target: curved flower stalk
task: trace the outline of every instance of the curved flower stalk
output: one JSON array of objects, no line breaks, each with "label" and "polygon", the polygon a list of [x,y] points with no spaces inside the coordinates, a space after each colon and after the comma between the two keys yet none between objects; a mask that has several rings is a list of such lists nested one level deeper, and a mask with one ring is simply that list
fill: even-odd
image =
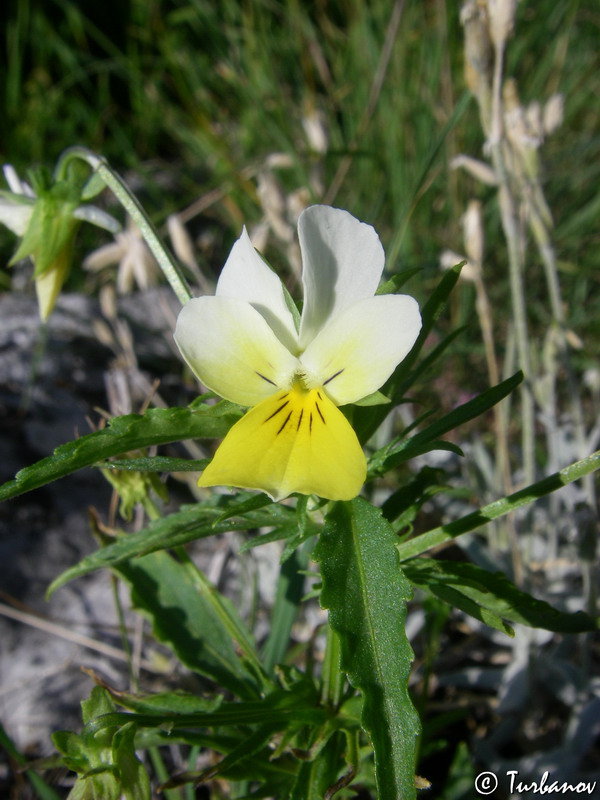
[{"label": "curved flower stalk", "polygon": [[251,410],[232,427],[198,482],[199,486],[227,485],[264,491],[277,501],[293,492],[318,495],[331,500],[349,500],[358,494],[366,476],[366,459],[354,431],[337,406],[354,403],[378,390],[413,346],[422,325],[417,302],[407,295],[374,295],[384,267],[384,250],[374,229],[351,216],[348,212],[326,206],[311,206],[299,216],[298,230],[303,266],[304,305],[300,319],[281,282],[254,249],[245,230],[235,244],[219,278],[215,296],[195,298],[186,303],[179,315],[174,338],[183,356],[197,377],[212,391]]}]

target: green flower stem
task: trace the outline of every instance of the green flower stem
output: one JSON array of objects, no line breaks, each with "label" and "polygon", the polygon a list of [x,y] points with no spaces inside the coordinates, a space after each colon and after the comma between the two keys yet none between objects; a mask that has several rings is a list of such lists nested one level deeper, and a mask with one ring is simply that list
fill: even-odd
[{"label": "green flower stem", "polygon": [[478,510],[455,521],[431,530],[397,546],[401,561],[405,561],[477,528],[508,513],[587,475],[600,468],[600,450],[587,457],[574,463],[554,474],[519,491],[491,503]]},{"label": "green flower stem", "polygon": [[161,241],[155,227],[139,202],[122,178],[113,170],[105,159],[82,147],[71,147],[60,156],[55,172],[57,179],[64,177],[69,162],[75,159],[79,159],[86,162],[111,190],[130,216],[138,226],[143,237],[181,303],[185,304],[193,295],[179,266]]},{"label": "green flower stem", "polygon": [[338,707],[342,699],[345,682],[345,676],[341,669],[341,647],[339,634],[328,624],[325,654],[323,664],[322,675],[321,696],[322,702],[334,708]]}]

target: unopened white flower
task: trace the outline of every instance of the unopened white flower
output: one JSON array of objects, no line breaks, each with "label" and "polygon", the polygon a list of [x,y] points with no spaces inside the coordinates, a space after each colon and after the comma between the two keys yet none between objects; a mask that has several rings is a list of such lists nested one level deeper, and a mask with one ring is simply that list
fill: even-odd
[{"label": "unopened white flower", "polygon": [[33,261],[35,286],[41,320],[45,321],[51,313],[71,266],[73,244],[79,222],[84,220],[114,232],[120,228],[119,223],[99,208],[89,205],[77,205],[74,189],[63,181],[48,185],[38,177],[37,194],[29,184],[21,180],[12,165],[4,165],[3,172],[10,191],[0,191],[0,221],[19,237],[20,241],[10,264],[29,257]]},{"label": "unopened white flower", "polygon": [[354,431],[337,406],[353,403],[378,390],[413,346],[422,324],[416,300],[406,295],[374,295],[384,267],[384,252],[375,230],[351,216],[348,212],[326,206],[311,206],[300,215],[298,229],[303,268],[304,303],[301,318],[293,312],[281,282],[254,249],[245,230],[235,244],[218,281],[215,296],[195,298],[186,303],[179,315],[174,338],[183,356],[197,377],[212,391],[251,410],[231,429],[199,481],[200,486],[224,485],[263,490],[276,500],[295,492],[339,500],[351,499],[359,492],[366,476],[366,459]]},{"label": "unopened white flower", "polygon": [[117,277],[117,291],[122,294],[130,293],[136,283],[142,291],[158,283],[159,269],[158,264],[143,239],[140,231],[133,221],[129,220],[126,229],[116,234],[114,242],[103,246],[89,254],[83,262],[83,267],[93,271],[97,271],[114,264],[118,264]]}]

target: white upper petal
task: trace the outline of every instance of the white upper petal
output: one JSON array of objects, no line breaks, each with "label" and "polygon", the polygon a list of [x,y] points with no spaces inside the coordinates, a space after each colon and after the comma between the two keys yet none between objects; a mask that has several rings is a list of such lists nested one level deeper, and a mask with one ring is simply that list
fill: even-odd
[{"label": "white upper petal", "polygon": [[267,265],[253,247],[245,228],[241,236],[234,245],[219,278],[216,289],[217,296],[241,299],[252,305],[263,317],[283,344],[292,352],[297,348],[298,336],[292,315],[287,306],[280,279]]},{"label": "white upper petal", "polygon": [[298,360],[284,346],[260,313],[248,303],[240,299],[220,296],[194,298],[184,305],[178,317],[174,338],[185,360],[202,383],[220,396],[245,406],[253,406],[280,388],[288,388],[298,367]]},{"label": "white upper petal", "polygon": [[380,388],[411,349],[418,336],[421,326],[421,318],[416,300],[408,295],[381,295],[362,300],[349,307],[330,321],[310,344],[300,358],[307,384],[310,388],[322,386],[333,402],[339,405],[355,402]]},{"label": "white upper petal", "polygon": [[316,205],[306,209],[300,216],[298,223],[298,232],[303,265],[304,303],[300,331],[300,346],[305,348],[324,325],[354,303],[374,295],[381,277],[385,261],[383,248],[376,232],[372,226],[360,222],[346,211],[326,206]]},{"label": "white upper petal", "polygon": [[12,232],[18,236],[23,236],[29,224],[33,211],[34,205],[24,202],[14,201],[5,196],[0,198],[0,223],[9,228]]}]

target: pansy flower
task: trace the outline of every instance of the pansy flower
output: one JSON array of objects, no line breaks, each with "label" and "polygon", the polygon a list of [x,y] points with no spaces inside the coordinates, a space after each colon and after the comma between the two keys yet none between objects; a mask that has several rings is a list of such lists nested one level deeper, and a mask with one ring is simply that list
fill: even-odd
[{"label": "pansy flower", "polygon": [[251,409],[231,428],[198,482],[199,486],[220,485],[262,490],[277,500],[295,492],[318,495],[331,500],[349,500],[358,494],[366,478],[366,459],[355,432],[338,406],[354,403],[378,390],[413,346],[422,325],[417,302],[411,296],[386,294],[374,296],[384,267],[384,251],[375,230],[343,210],[317,205],[303,211],[297,225],[302,256],[304,301],[301,317],[296,313],[278,277],[255,251],[245,230],[235,244],[219,278],[215,296],[196,297],[185,304],[178,317],[174,338],[185,360],[202,383],[219,396]]}]

